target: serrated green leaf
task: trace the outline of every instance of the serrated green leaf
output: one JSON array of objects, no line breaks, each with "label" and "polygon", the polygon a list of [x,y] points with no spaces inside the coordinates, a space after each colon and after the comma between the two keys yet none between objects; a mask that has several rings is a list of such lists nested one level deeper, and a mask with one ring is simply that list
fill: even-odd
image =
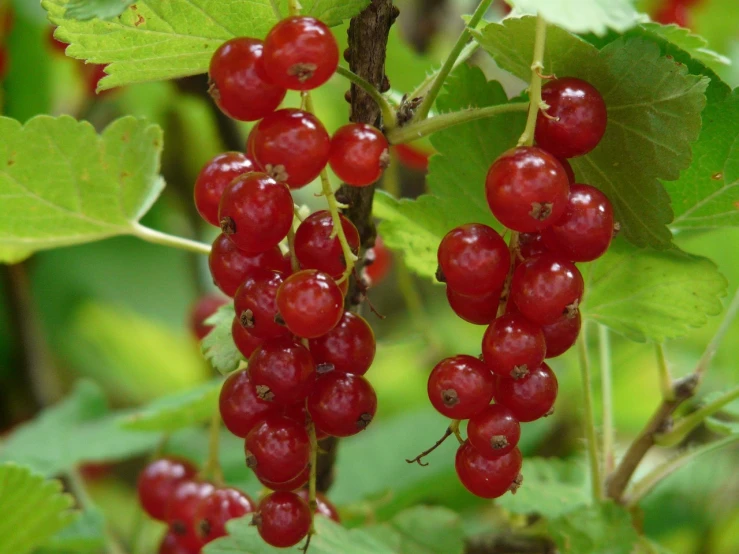
[{"label": "serrated green leaf", "polygon": [[154,433],[141,433],[121,429],[117,415],[110,415],[105,397],[97,386],[88,381],[81,381],[67,398],[44,411],[32,421],[18,427],[2,445],[0,452],[0,463],[11,462],[29,466],[35,471],[47,476],[56,475],[74,468],[81,462],[101,462],[125,459],[153,449],[159,441],[159,435]]},{"label": "serrated green leaf", "polygon": [[117,235],[134,233],[142,216],[146,213],[165,186],[159,174],[159,162],[162,145],[162,132],[159,127],[132,117],[124,117],[112,123],[99,136],[88,122],[79,122],[68,116],[59,117],[37,116],[22,126],[16,120],[0,117],[0,134],[4,137],[0,149],[0,200],[3,204],[3,217],[0,221],[0,246],[32,251],[87,242]]},{"label": "serrated green leaf", "polygon": [[[699,135],[708,79],[688,74],[686,66],[662,55],[658,45],[639,37],[621,38],[609,43],[601,51],[555,26],[548,29],[544,64],[546,72],[585,79],[601,91],[608,108],[609,121],[605,136],[599,145],[588,155],[572,159],[571,163],[579,180],[598,187],[609,196],[626,238],[640,247],[669,248],[672,235],[667,227],[673,217],[669,197],[659,180],[675,180],[691,163],[691,144]],[[481,32],[473,33],[481,45],[492,54],[501,67],[524,79],[529,77],[534,35],[534,18],[528,17],[520,19],[506,19],[503,24],[490,24]]]},{"label": "serrated green leaf", "polygon": [[708,42],[702,36],[692,33],[690,29],[687,29],[674,24],[664,25],[650,22],[648,23],[642,23],[639,27],[649,32],[660,36],[674,45],[687,53],[693,58],[714,70],[722,66],[729,65],[731,62],[728,58],[708,48]]},{"label": "serrated green leaf", "polygon": [[126,429],[142,431],[153,431],[172,432],[180,429],[194,426],[210,419],[217,407],[219,393],[223,380],[217,379],[190,390],[169,395],[156,400],[146,407],[133,413],[121,420],[121,426]]},{"label": "serrated green leaf", "polygon": [[538,12],[546,21],[575,33],[583,33],[592,32],[598,35],[604,34],[608,28],[619,31],[623,31],[635,25],[642,17],[634,8],[630,0],[507,0],[516,8],[516,14],[536,15]]},{"label": "serrated green leaf", "polygon": [[[170,0],[164,3],[153,0],[139,0],[112,20],[93,19],[86,21],[68,18],[66,12],[71,0],[42,0],[42,5],[47,11],[52,22],[60,28],[56,32],[57,38],[69,44],[65,55],[99,64],[108,64],[107,75],[99,84],[99,91],[131,83],[178,78],[207,72],[212,53],[225,41],[238,36],[264,37],[277,20],[270,0],[231,0],[216,2],[205,0]],[[369,0],[305,0],[302,4],[304,14],[320,19],[329,25],[337,25],[356,14],[369,4]],[[286,0],[280,0],[281,14],[287,15]]]},{"label": "serrated green leaf", "polygon": [[71,19],[86,20],[95,18],[104,19],[108,19],[113,18],[119,15],[132,4],[137,0],[69,0],[65,14],[66,18]]},{"label": "serrated green leaf", "polygon": [[73,553],[78,554],[94,554],[102,551],[106,541],[105,517],[100,509],[93,507],[85,510],[69,525],[65,527],[48,540],[37,554]]},{"label": "serrated green leaf", "polygon": [[73,499],[68,495],[63,493],[61,483],[56,480],[46,480],[43,476],[33,473],[30,468],[8,463],[0,466],[0,512],[3,516],[0,520],[0,553],[27,554],[47,540],[56,533],[74,521],[78,514],[70,510],[73,505]]},{"label": "serrated green leaf", "polygon": [[727,283],[713,262],[705,258],[685,253],[675,248],[668,251],[640,250],[617,238],[605,256],[582,270],[586,281],[586,293],[582,307],[583,316],[604,325],[637,341],[652,340],[658,342],[684,335],[689,329],[703,325],[709,316],[719,314],[722,310],[721,298],[726,294]]},{"label": "serrated green leaf", "polygon": [[362,530],[390,548],[392,552],[407,554],[463,554],[465,545],[465,536],[461,518],[458,514],[448,509],[439,507],[419,506],[399,513],[388,522],[366,528]]},{"label": "serrated green leaf", "polygon": [[547,523],[547,530],[559,548],[560,554],[582,554],[587,553],[610,554],[632,554],[640,539],[632,522],[629,513],[623,507],[610,502],[599,505],[584,507],[557,518],[550,519]]},{"label": "serrated green leaf", "polygon": [[236,347],[232,338],[231,327],[235,316],[233,304],[229,303],[217,309],[219,310],[207,319],[206,323],[214,327],[203,340],[201,344],[203,355],[216,370],[225,375],[235,371],[244,360],[240,352]]}]

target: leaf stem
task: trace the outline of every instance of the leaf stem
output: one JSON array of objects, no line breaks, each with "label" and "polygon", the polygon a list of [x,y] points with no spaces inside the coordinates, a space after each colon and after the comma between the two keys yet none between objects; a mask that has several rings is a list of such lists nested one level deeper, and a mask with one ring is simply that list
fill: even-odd
[{"label": "leaf stem", "polygon": [[673,388],[673,380],[666,358],[665,348],[663,344],[655,344],[655,352],[657,360],[659,383],[660,388],[663,399],[667,401],[673,401],[675,398],[675,392]]},{"label": "leaf stem", "polygon": [[603,501],[603,492],[602,487],[603,483],[598,455],[598,445],[596,435],[593,400],[592,395],[592,378],[586,340],[586,331],[587,325],[583,325],[580,335],[577,340],[583,391],[583,398],[585,414],[585,432],[587,441],[591,478],[593,500],[597,503]]},{"label": "leaf stem", "polygon": [[215,484],[221,486],[224,482],[224,477],[220,462],[220,438],[221,418],[219,410],[217,406],[212,416],[209,428],[209,447],[207,460],[200,473],[202,477],[212,480]]},{"label": "leaf stem", "polygon": [[133,235],[141,239],[152,243],[184,250],[201,254],[208,255],[211,250],[211,246],[207,244],[154,230],[139,224],[136,224],[133,230]]},{"label": "leaf stem", "polygon": [[470,29],[476,27],[492,3],[492,0],[482,0],[473,14],[469,22],[463,30],[453,48],[444,62],[441,68],[429,87],[428,93],[425,95],[421,104],[418,108],[414,117],[413,122],[419,122],[425,120],[434,104],[439,93],[446,79],[453,68],[455,63],[471,37]]},{"label": "leaf stem", "polygon": [[542,82],[541,71],[543,68],[543,61],[546,39],[546,21],[538,14],[536,24],[534,50],[534,58],[531,67],[532,74],[529,89],[529,110],[525,129],[518,142],[518,146],[529,146],[533,145],[536,124],[538,113],[542,103],[541,91],[542,89]]},{"label": "leaf stem", "polygon": [[602,416],[603,434],[602,441],[604,468],[606,474],[610,473],[615,468],[614,442],[615,428],[613,414],[612,373],[612,360],[610,334],[607,327],[603,325],[599,325],[599,339],[602,407]]},{"label": "leaf stem", "polygon": [[395,128],[397,124],[396,113],[394,108],[388,101],[379,91],[376,87],[347,68],[339,66],[335,73],[344,77],[367,93],[373,99],[380,109],[382,114],[383,126],[387,132]]}]

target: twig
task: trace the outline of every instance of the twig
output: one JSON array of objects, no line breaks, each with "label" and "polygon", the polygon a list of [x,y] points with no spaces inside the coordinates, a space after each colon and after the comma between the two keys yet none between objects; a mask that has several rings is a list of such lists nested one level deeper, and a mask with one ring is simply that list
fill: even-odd
[{"label": "twig", "polygon": [[441,438],[434,443],[431,447],[424,451],[413,459],[406,459],[406,462],[410,464],[417,463],[423,467],[430,465],[422,461],[422,459],[434,451],[442,444],[453,434],[457,435],[459,426],[459,420],[453,420],[451,424],[447,428]]}]

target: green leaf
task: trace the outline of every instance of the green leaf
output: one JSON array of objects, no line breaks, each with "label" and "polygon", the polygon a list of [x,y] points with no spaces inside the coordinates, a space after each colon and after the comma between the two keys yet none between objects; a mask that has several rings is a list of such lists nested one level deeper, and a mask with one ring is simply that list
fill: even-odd
[{"label": "green leaf", "polygon": [[20,248],[9,246],[0,245],[0,263],[13,264],[18,263],[26,259],[32,255],[32,252]]},{"label": "green leaf", "polygon": [[62,493],[62,484],[56,480],[45,480],[43,476],[33,473],[30,468],[11,464],[3,464],[0,468],[0,512],[3,516],[0,520],[0,553],[27,554],[47,540],[56,533],[71,523],[78,516],[70,509],[73,505],[73,500],[69,495]]},{"label": "green leaf", "polygon": [[217,407],[219,394],[222,383],[220,378],[190,390],[169,395],[156,400],[146,407],[121,420],[121,426],[126,429],[142,431],[153,431],[172,432],[180,429],[194,426],[210,419]]},{"label": "green leaf", "polygon": [[693,34],[690,30],[675,24],[663,25],[649,22],[641,24],[639,27],[649,32],[660,36],[674,45],[687,53],[694,59],[704,64],[714,70],[731,63],[730,59],[708,48],[708,41],[700,35]]},{"label": "green leaf", "polygon": [[229,302],[207,319],[206,323],[214,327],[203,340],[201,344],[202,351],[204,356],[216,370],[225,375],[237,369],[244,360],[240,352],[236,347],[232,338],[231,327],[235,316],[233,304]]},{"label": "green leaf", "polygon": [[69,525],[64,528],[45,543],[39,554],[64,553],[70,553],[81,554],[86,553],[93,554],[103,551],[105,544],[105,517],[100,509],[95,507],[87,509]]},{"label": "green leaf", "polygon": [[605,256],[582,271],[587,283],[582,309],[583,316],[602,324],[637,341],[652,340],[658,342],[684,335],[691,327],[698,327],[706,323],[708,316],[719,314],[722,310],[721,298],[726,294],[727,282],[712,261],[674,249],[666,251],[640,250],[617,238]]},{"label": "green leaf", "polygon": [[68,0],[65,17],[69,19],[87,20],[95,18],[104,19],[108,19],[113,18],[119,15],[132,4],[137,0]]},{"label": "green leaf", "polygon": [[576,33],[583,33],[592,32],[601,36],[609,28],[619,31],[623,31],[633,26],[641,17],[634,8],[630,0],[508,0],[516,9],[516,14],[540,15],[550,23]]},{"label": "green leaf", "polygon": [[[599,145],[588,155],[573,159],[571,163],[580,181],[596,186],[609,196],[626,238],[637,246],[665,249],[671,245],[671,234],[667,226],[672,219],[670,200],[660,180],[674,180],[692,163],[690,143],[698,138],[708,79],[688,74],[684,65],[662,55],[657,44],[639,37],[617,39],[600,50],[561,29],[553,27],[548,29],[544,70],[562,76],[573,76],[587,80],[602,92],[608,109],[609,121],[605,136]],[[490,24],[481,32],[473,33],[481,45],[494,56],[500,66],[523,79],[529,78],[534,36],[534,17],[520,19],[506,19],[503,24]]]},{"label": "green leaf", "polygon": [[28,466],[46,476],[56,475],[74,468],[81,462],[98,462],[115,461],[132,457],[153,449],[159,441],[159,434],[128,431],[120,428],[118,417],[109,413],[107,403],[99,388],[90,382],[81,381],[67,398],[56,405],[46,409],[32,421],[18,427],[2,445],[0,452],[0,463],[9,461]]},{"label": "green leaf", "polygon": [[387,546],[394,552],[405,554],[460,554],[464,553],[465,536],[461,518],[458,514],[446,508],[425,506],[418,506],[398,514],[389,522],[365,528],[364,532],[368,533]]},{"label": "green leaf", "polygon": [[705,420],[706,427],[714,433],[725,435],[739,435],[739,422],[733,421],[720,420],[712,417]]},{"label": "green leaf", "polygon": [[547,530],[559,548],[560,554],[582,554],[587,553],[610,554],[633,554],[635,546],[639,543],[640,539],[634,527],[629,514],[624,508],[610,502],[604,504],[584,507],[557,518],[550,519],[547,523]]},{"label": "green leaf", "polygon": [[[93,19],[86,21],[71,19],[66,14],[71,0],[42,0],[42,5],[47,11],[52,22],[59,27],[56,37],[69,44],[66,55],[99,64],[110,64],[106,70],[109,75],[100,82],[99,91],[131,83],[178,78],[207,72],[212,53],[225,41],[240,36],[263,38],[277,20],[269,0],[234,0],[227,2],[212,2],[208,0],[170,0],[163,2],[152,0],[139,0],[112,20]],[[339,25],[342,20],[353,16],[369,4],[369,0],[306,0],[302,2],[304,14],[316,17],[329,25]],[[281,14],[287,15],[286,0],[281,0]]]},{"label": "green leaf", "polygon": [[125,117],[114,122],[99,136],[90,123],[77,121],[67,116],[56,118],[38,115],[23,126],[15,120],[0,117],[0,135],[4,136],[0,149],[0,195],[5,215],[0,221],[0,246],[32,251],[88,242],[116,235],[135,233],[140,219],[149,209],[165,185],[159,175],[159,160],[162,147],[162,133],[160,127],[132,117]]}]

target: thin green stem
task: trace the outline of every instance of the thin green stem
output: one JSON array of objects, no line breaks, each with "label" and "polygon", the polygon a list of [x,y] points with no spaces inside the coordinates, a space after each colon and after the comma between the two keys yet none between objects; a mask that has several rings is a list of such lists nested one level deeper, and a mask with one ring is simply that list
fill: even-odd
[{"label": "thin green stem", "polygon": [[737,289],[719,328],[701,357],[696,368],[695,373],[699,380],[701,380],[717,351],[721,343],[731,326],[739,311],[739,289]]},{"label": "thin green stem", "polygon": [[596,434],[594,411],[592,392],[592,378],[586,340],[586,330],[587,326],[583,325],[578,341],[578,349],[583,391],[583,400],[585,415],[585,419],[584,423],[587,442],[589,462],[591,475],[592,489],[593,500],[597,503],[603,501],[603,482],[598,454],[598,446]]},{"label": "thin green stem", "polygon": [[602,423],[603,427],[602,446],[605,474],[610,474],[613,470],[615,466],[614,444],[615,442],[615,429],[613,413],[612,372],[612,360],[610,334],[607,327],[600,325],[599,330],[600,367],[601,379],[602,409]]},{"label": "thin green stem", "polygon": [[206,255],[210,253],[211,249],[210,245],[154,230],[139,224],[134,227],[133,235],[141,239],[152,243]]},{"label": "thin green stem", "polygon": [[282,19],[282,17],[279,6],[277,0],[270,0],[270,3],[273,10],[274,14],[278,21]]},{"label": "thin green stem", "polygon": [[667,362],[664,344],[655,344],[655,352],[657,360],[659,383],[662,396],[665,401],[673,401],[675,398],[675,393],[673,383],[673,379]]},{"label": "thin green stem", "polygon": [[224,477],[220,462],[220,440],[221,418],[219,409],[215,409],[213,413],[210,424],[209,431],[209,447],[207,460],[200,473],[202,477],[212,480],[217,485],[222,485],[224,481]]},{"label": "thin green stem", "polygon": [[367,93],[375,102],[381,110],[383,122],[383,127],[387,132],[395,128],[397,124],[396,119],[396,114],[395,110],[385,97],[381,94],[377,88],[370,83],[347,68],[338,66],[336,73],[344,77]]},{"label": "thin green stem", "polygon": [[519,146],[525,145],[529,146],[533,144],[534,138],[534,134],[538,113],[542,103],[541,91],[542,87],[542,82],[541,71],[543,68],[543,61],[546,39],[546,22],[539,14],[536,24],[534,50],[534,58],[531,67],[532,74],[529,89],[529,110],[525,129],[518,142]]},{"label": "thin green stem", "polygon": [[291,226],[287,236],[291,265],[293,272],[297,272],[300,268],[300,265],[296,255],[294,246],[295,236],[295,231],[294,226]]},{"label": "thin green stem", "polygon": [[428,92],[425,96],[414,117],[414,122],[419,122],[426,119],[446,79],[453,68],[456,61],[462,52],[471,37],[470,29],[476,27],[492,3],[492,0],[482,0],[473,14],[469,22],[460,35],[452,50],[447,57],[438,73],[429,87]]},{"label": "thin green stem", "polygon": [[444,114],[410,124],[402,127],[398,127],[386,134],[390,144],[400,144],[410,142],[448,128],[461,124],[480,119],[491,117],[505,113],[524,111],[528,110],[528,105],[520,102],[509,103],[481,108],[473,108]]},{"label": "thin green stem", "polygon": [[461,435],[459,428],[462,420],[454,419],[449,426],[449,428],[454,435],[457,439],[460,445],[464,444],[464,440]]}]

